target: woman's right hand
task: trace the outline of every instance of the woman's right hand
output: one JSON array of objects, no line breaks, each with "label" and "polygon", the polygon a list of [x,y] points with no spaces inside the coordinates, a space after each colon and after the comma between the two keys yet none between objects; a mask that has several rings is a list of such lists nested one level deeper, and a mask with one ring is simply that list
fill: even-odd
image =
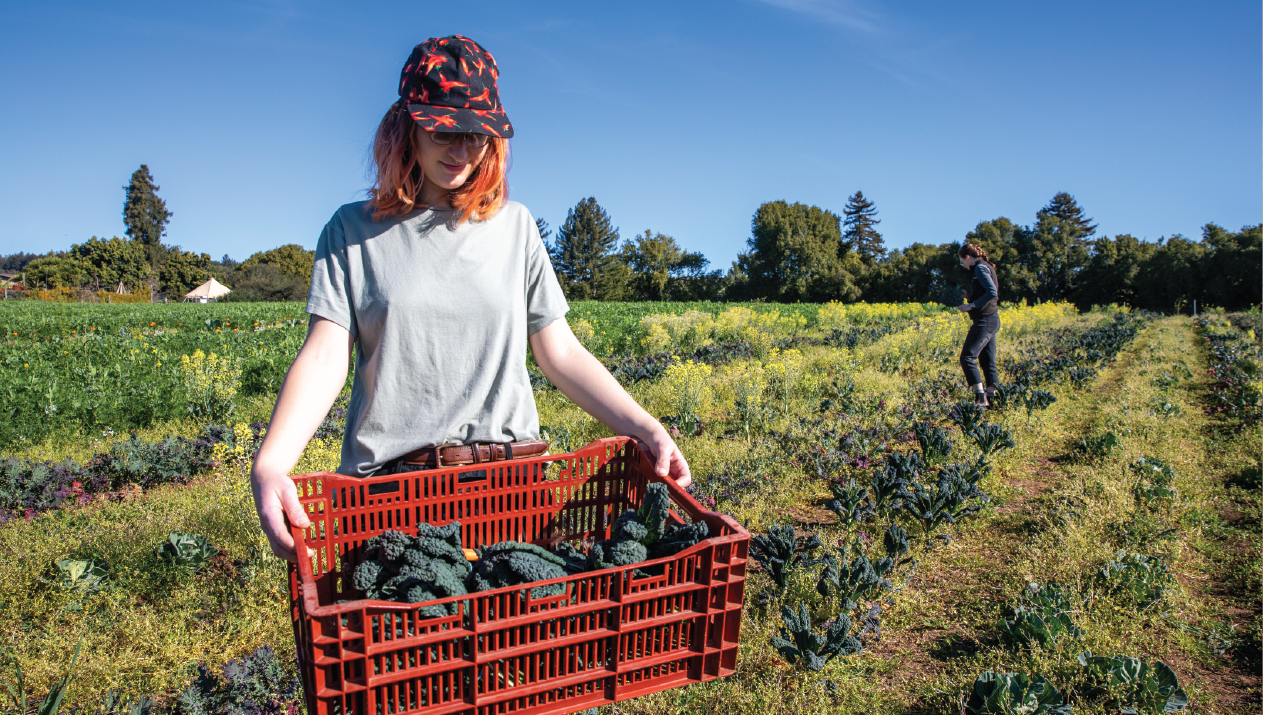
[{"label": "woman's right hand", "polygon": [[275,556],[292,561],[297,561],[295,546],[285,516],[293,526],[306,527],[310,523],[305,509],[299,501],[295,484],[288,476],[343,387],[348,373],[350,356],[354,341],[347,329],[330,320],[317,317],[313,320],[304,344],[289,371],[278,395],[272,418],[251,470],[251,485],[261,526]]},{"label": "woman's right hand", "polygon": [[311,525],[306,510],[300,502],[295,483],[285,474],[267,476],[251,473],[251,484],[254,498],[261,525],[274,555],[285,560],[297,562],[296,546],[288,525],[305,528]]}]

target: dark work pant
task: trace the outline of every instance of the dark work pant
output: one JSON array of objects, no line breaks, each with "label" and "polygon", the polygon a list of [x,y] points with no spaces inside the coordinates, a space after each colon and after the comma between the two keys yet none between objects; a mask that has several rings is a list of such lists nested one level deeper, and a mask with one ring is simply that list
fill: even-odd
[{"label": "dark work pant", "polygon": [[[977,318],[967,333],[961,353],[960,360],[968,385],[972,386],[984,382],[983,374],[985,371],[985,385],[990,388],[998,384],[998,373],[996,355],[996,334],[1000,327],[998,314]],[[981,363],[981,373],[979,368]]]}]

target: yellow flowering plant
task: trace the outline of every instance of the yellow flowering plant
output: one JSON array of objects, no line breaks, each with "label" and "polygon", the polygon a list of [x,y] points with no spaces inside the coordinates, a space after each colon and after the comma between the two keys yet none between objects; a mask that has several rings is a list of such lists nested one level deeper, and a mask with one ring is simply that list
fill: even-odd
[{"label": "yellow flowering plant", "polygon": [[722,377],[725,385],[732,395],[734,415],[737,425],[745,434],[748,441],[750,437],[751,427],[762,422],[764,417],[763,396],[767,386],[767,382],[763,366],[755,361],[750,363],[731,364],[724,367]]},{"label": "yellow flowering plant", "polygon": [[239,388],[242,371],[237,361],[227,356],[219,356],[214,353],[207,354],[198,349],[191,355],[183,355],[179,364],[183,384],[188,396],[188,411],[195,417],[211,420],[222,420],[234,411],[234,399]]},{"label": "yellow flowering plant", "polygon": [[677,425],[691,433],[695,432],[696,426],[700,424],[700,414],[706,403],[710,400],[712,391],[709,384],[712,368],[708,365],[689,360],[674,362],[664,370],[662,382],[663,388],[675,411],[674,417]]}]

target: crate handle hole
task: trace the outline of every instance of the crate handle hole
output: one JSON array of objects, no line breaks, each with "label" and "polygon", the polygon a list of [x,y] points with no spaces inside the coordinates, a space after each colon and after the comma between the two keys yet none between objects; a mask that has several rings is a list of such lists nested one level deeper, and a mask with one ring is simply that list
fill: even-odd
[{"label": "crate handle hole", "polygon": [[369,496],[397,492],[400,490],[400,483],[397,479],[396,481],[375,483],[368,485],[368,492]]}]

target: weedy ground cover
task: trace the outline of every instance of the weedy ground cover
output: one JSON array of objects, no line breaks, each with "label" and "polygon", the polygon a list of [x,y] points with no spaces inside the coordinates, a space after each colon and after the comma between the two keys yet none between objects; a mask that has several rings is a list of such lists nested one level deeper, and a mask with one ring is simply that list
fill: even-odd
[{"label": "weedy ground cover", "polygon": [[[872,338],[848,345],[817,319],[794,337],[783,322],[774,337],[800,340],[707,363],[709,373],[669,359],[657,376],[624,382],[656,416],[667,417],[693,467],[698,500],[732,514],[760,536],[779,526],[773,550],[783,567],[751,565],[737,675],[624,703],[610,713],[681,713],[984,712],[1022,702],[1071,703],[1076,712],[1115,712],[1133,696],[1173,703],[1177,687],[1202,712],[1240,712],[1252,706],[1242,664],[1258,653],[1258,535],[1257,432],[1203,411],[1209,397],[1203,341],[1186,318],[1140,319],[1042,306],[1002,314],[1007,407],[978,415],[957,404],[965,395],[952,345],[963,325],[931,315],[892,316]],[[0,527],[0,633],[13,647],[34,692],[45,693],[86,633],[70,705],[91,703],[110,687],[155,695],[170,709],[205,661],[213,671],[268,644],[284,656],[292,651],[282,567],[265,552],[245,485],[249,453],[220,453],[220,467],[181,486],[163,485],[122,501],[71,505]],[[541,384],[536,393],[542,422],[560,450],[609,434],[553,389]],[[307,450],[298,472],[336,466],[340,439],[335,421]],[[1118,443],[1093,460],[1075,457],[1077,440],[1110,432]],[[659,306],[621,314],[623,334],[643,340],[642,318],[672,312]],[[192,570],[160,555],[173,538],[200,564]],[[1139,674],[1142,660],[1148,673],[1177,674],[1178,685]],[[1181,408],[1174,416],[1155,409],[1158,398]],[[197,421],[185,418],[179,429],[194,437]]]}]

